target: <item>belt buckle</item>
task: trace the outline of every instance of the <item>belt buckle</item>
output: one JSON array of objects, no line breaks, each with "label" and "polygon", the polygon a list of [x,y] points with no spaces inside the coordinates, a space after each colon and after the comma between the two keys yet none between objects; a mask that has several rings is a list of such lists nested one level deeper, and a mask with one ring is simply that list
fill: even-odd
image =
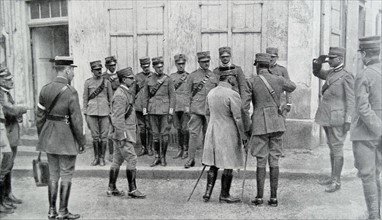
[{"label": "belt buckle", "polygon": [[68,126],[70,124],[69,117],[68,115],[65,115],[65,122]]}]

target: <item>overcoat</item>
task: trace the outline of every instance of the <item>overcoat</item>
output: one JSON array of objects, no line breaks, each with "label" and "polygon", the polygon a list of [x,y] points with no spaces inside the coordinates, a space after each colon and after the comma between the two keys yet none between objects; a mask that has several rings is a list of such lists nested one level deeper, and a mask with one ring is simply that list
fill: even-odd
[{"label": "overcoat", "polygon": [[356,76],[354,89],[355,93],[355,110],[352,122],[351,133],[351,141],[362,140],[380,140],[382,133],[382,83],[381,64],[382,63],[378,62],[368,66],[364,69]]},{"label": "overcoat", "polygon": [[189,74],[188,72],[178,73],[180,72],[175,72],[170,75],[174,82],[174,86],[179,85],[178,88],[175,88],[176,99],[175,112],[181,111],[185,111],[185,109],[187,97],[186,92],[187,94],[187,88],[186,84]]},{"label": "overcoat", "polygon": [[[124,85],[120,85],[117,89],[114,95],[112,102],[112,110],[111,119],[113,127],[113,131],[112,136],[114,140],[125,140],[132,143],[136,144],[136,115],[135,110],[133,105],[134,96],[132,91]],[[128,113],[127,117],[124,116]]]},{"label": "overcoat", "polygon": [[232,89],[232,86],[226,82],[220,82],[218,86],[210,91],[207,96],[206,105],[206,115],[210,117],[206,133],[205,138],[202,162],[205,165],[226,169],[237,169],[243,167],[243,147],[241,141],[241,137],[244,137],[244,129],[241,114],[241,102],[240,95]]},{"label": "overcoat", "polygon": [[[39,97],[36,125],[39,136],[37,147],[37,151],[42,151],[50,154],[67,155],[77,155],[79,150],[79,146],[83,146],[87,143],[85,137],[83,134],[83,121],[80,108],[78,94],[76,90],[72,86],[68,85],[67,79],[60,77],[56,77],[54,81],[44,86],[41,90]],[[69,116],[69,123],[61,121],[46,120],[46,109],[49,107],[53,100],[64,86],[68,86],[68,90],[67,88],[58,99],[55,105],[51,110],[50,115],[63,116]]]}]

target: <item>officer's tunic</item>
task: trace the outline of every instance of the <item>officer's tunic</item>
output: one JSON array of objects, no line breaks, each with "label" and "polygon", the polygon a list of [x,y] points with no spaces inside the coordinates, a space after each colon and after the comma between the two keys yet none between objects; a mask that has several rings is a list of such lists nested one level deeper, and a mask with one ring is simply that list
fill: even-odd
[{"label": "officer's tunic", "polygon": [[184,113],[187,100],[187,80],[189,75],[190,74],[184,71],[183,73],[176,72],[171,74],[170,76],[173,80],[175,88],[176,100],[174,120],[174,126],[176,129],[180,129],[184,131],[188,130],[187,125],[187,124],[189,120],[189,115]]},{"label": "officer's tunic", "polygon": [[358,170],[358,175],[363,181],[374,180],[381,171],[382,167],[382,87],[381,63],[375,60],[373,64],[369,64],[366,68],[356,75],[354,88],[355,96],[355,110],[350,134],[350,138],[353,143],[353,147],[355,162],[355,166]]},{"label": "officer's tunic", "polygon": [[[67,79],[60,77],[56,77],[54,81],[44,86],[40,92],[37,116],[36,121],[37,131],[39,135],[39,138],[37,146],[37,151],[47,152],[50,174],[50,179],[57,181],[61,175],[62,180],[71,181],[71,179],[73,174],[76,157],[79,151],[79,146],[83,146],[87,143],[85,137],[83,134],[83,122],[79,102],[78,93],[72,86],[68,85]],[[59,93],[64,86],[69,86],[58,99],[55,105],[51,110],[50,115],[61,116],[69,116],[69,123],[62,121],[48,120],[47,118],[46,109],[49,108],[54,99]]]},{"label": "officer's tunic", "polygon": [[210,116],[205,138],[202,162],[205,165],[210,166],[214,166],[225,169],[240,169],[243,165],[243,149],[241,141],[241,135],[244,135],[243,123],[241,117],[241,102],[240,95],[232,89],[232,86],[226,82],[220,82],[218,86],[210,91],[207,96],[206,107],[207,116]]},{"label": "officer's tunic", "polygon": [[345,122],[351,123],[351,116],[353,112],[354,104],[354,93],[353,89],[354,81],[354,76],[345,70],[343,66],[328,70],[322,70],[315,76],[326,81],[322,89],[323,91],[322,99],[317,110],[315,118],[316,123],[324,127],[331,155],[343,157],[343,145],[346,138],[347,132],[344,132],[343,126]]},{"label": "officer's tunic", "polygon": [[[117,89],[114,95],[112,103],[112,110],[111,119],[114,130],[112,134],[112,138],[115,143],[115,150],[113,156],[113,160],[112,167],[119,168],[125,159],[127,162],[127,169],[131,170],[136,168],[137,156],[134,149],[134,145],[136,142],[136,119],[135,110],[133,106],[134,96],[133,91],[129,90],[125,85],[121,85]],[[118,142],[122,140],[126,140],[126,144],[122,146]],[[125,115],[129,110],[130,114],[126,119]]]},{"label": "officer's tunic", "polygon": [[[189,151],[190,159],[195,159],[196,147],[204,144],[200,143],[203,139],[207,128],[206,109],[206,98],[211,89],[216,88],[218,81],[215,74],[212,71],[199,68],[190,74],[187,81],[187,85],[186,98],[187,102],[185,106],[190,109],[191,116],[188,124],[190,135],[189,147]],[[202,89],[192,96],[193,90],[197,88],[200,82],[206,78],[207,74],[209,77],[206,81]],[[204,136],[199,137],[200,133]]]},{"label": "officer's tunic", "polygon": [[147,73],[141,72],[135,75],[136,79],[134,91],[135,96],[134,107],[136,112],[137,120],[140,132],[142,133],[146,133],[147,128],[150,132],[149,124],[146,124],[144,118],[142,111],[143,111],[143,99],[145,82],[148,77],[155,74],[151,72]]},{"label": "officer's tunic", "polygon": [[[109,128],[109,122],[110,106],[113,95],[113,91],[109,80],[106,80],[102,77],[98,78],[92,77],[85,81],[83,97],[83,111],[85,115],[88,115],[86,119],[94,141],[107,141],[107,137]],[[95,98],[89,100],[89,96],[100,86],[103,81],[105,85],[104,88]]]},{"label": "officer's tunic", "polygon": [[[283,77],[287,79],[288,80],[290,80],[289,74],[288,73],[287,68],[276,63],[277,64],[271,65],[269,69],[270,73],[274,75]],[[282,93],[281,98],[281,105],[288,103],[291,103],[291,95],[288,93],[287,92],[285,96],[284,93]]]},{"label": "officer's tunic", "polygon": [[[279,114],[277,105],[268,90],[264,83],[258,75],[249,80],[249,91],[245,96],[244,109],[249,110],[251,99],[254,108],[252,116],[252,135],[249,144],[252,156],[257,157],[257,167],[265,167],[268,159],[269,158],[270,167],[277,167],[279,156],[281,155],[282,135],[285,130],[285,121],[282,115]],[[292,92],[296,89],[296,85],[291,81],[285,78],[272,75],[267,69],[260,69],[259,74],[263,75],[275,91],[276,96],[280,99],[280,94],[284,92]]]},{"label": "officer's tunic", "polygon": [[[174,109],[176,100],[174,85],[173,80],[166,74],[162,74],[160,77],[156,74],[152,74],[145,82],[143,97],[142,99],[144,107],[147,109],[147,112],[150,116],[150,127],[152,131],[153,135],[153,140],[158,140],[161,135],[166,137],[167,138],[172,125],[168,123],[168,116],[170,112],[170,109]],[[156,92],[154,96],[151,97],[152,92],[158,81],[164,79],[163,83]]]},{"label": "officer's tunic", "polygon": [[[2,153],[6,153],[7,154],[11,152],[11,149],[9,143],[8,138],[6,134],[5,121],[5,117],[3,113],[3,107],[0,102],[0,163],[1,167],[0,172],[0,181],[4,181],[5,175],[8,174],[8,171],[2,169],[4,168],[2,167],[6,168],[10,166],[12,161],[8,158],[4,158]],[[3,165],[3,161],[4,159],[4,163]]]}]

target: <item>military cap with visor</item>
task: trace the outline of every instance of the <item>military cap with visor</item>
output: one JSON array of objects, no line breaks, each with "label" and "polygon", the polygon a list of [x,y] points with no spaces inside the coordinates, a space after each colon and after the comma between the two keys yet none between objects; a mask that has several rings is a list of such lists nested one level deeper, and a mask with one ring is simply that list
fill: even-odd
[{"label": "military cap with visor", "polygon": [[160,57],[156,57],[152,58],[152,65],[155,66],[159,67],[163,66],[164,63],[163,58],[162,56],[158,56]]},{"label": "military cap with visor", "polygon": [[110,57],[106,57],[105,60],[105,66],[109,66],[116,65],[117,61],[118,60],[114,57],[116,56],[108,56]]},{"label": "military cap with visor", "polygon": [[254,63],[255,66],[258,63],[262,63],[269,64],[271,59],[271,55],[268,53],[257,53],[255,57],[256,57]]},{"label": "military cap with visor", "polygon": [[54,60],[54,66],[66,66],[77,67],[77,65],[74,65],[74,59],[72,57],[68,56],[56,56]]},{"label": "military cap with visor", "polygon": [[140,61],[140,65],[143,67],[147,67],[150,66],[151,62],[150,57],[142,57],[138,60]]},{"label": "military cap with visor", "polygon": [[278,55],[278,48],[271,47],[267,47],[269,48],[266,48],[266,53],[270,54],[272,57],[277,57]]},{"label": "military cap with visor", "polygon": [[220,47],[219,50],[219,56],[231,56],[231,48],[229,47]]},{"label": "military cap with visor", "polygon": [[130,78],[134,79],[135,77],[135,76],[131,67],[128,67],[117,71],[116,73],[119,78]]},{"label": "military cap with visor", "polygon": [[7,67],[0,67],[0,78],[7,80],[9,80],[13,78],[13,76],[10,71],[9,71]]},{"label": "military cap with visor", "polygon": [[210,51],[203,51],[201,52],[197,52],[198,61],[201,62],[206,61],[210,61]]},{"label": "military cap with visor", "polygon": [[381,41],[380,36],[367,36],[369,37],[365,37],[359,38],[359,51],[371,50],[374,51],[380,51],[381,47]]},{"label": "military cap with visor", "polygon": [[100,60],[98,60],[90,62],[90,66],[92,70],[101,69],[102,69],[102,64]]},{"label": "military cap with visor", "polygon": [[345,48],[339,47],[330,47],[329,50],[328,57],[333,58],[340,56],[344,57],[345,55]]},{"label": "military cap with visor", "polygon": [[176,54],[174,57],[175,63],[179,64],[186,63],[187,60],[186,55],[182,54]]}]

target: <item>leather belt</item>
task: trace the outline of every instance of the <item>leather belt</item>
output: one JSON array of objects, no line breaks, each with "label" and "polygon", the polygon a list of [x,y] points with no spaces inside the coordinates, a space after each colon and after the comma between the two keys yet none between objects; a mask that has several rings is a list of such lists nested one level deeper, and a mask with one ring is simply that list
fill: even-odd
[{"label": "leather belt", "polygon": [[47,115],[46,118],[47,120],[58,121],[65,122],[66,124],[70,124],[69,117],[68,115],[63,116],[59,115]]},{"label": "leather belt", "polygon": [[5,124],[6,120],[1,118],[0,119],[0,123],[1,123]]}]

